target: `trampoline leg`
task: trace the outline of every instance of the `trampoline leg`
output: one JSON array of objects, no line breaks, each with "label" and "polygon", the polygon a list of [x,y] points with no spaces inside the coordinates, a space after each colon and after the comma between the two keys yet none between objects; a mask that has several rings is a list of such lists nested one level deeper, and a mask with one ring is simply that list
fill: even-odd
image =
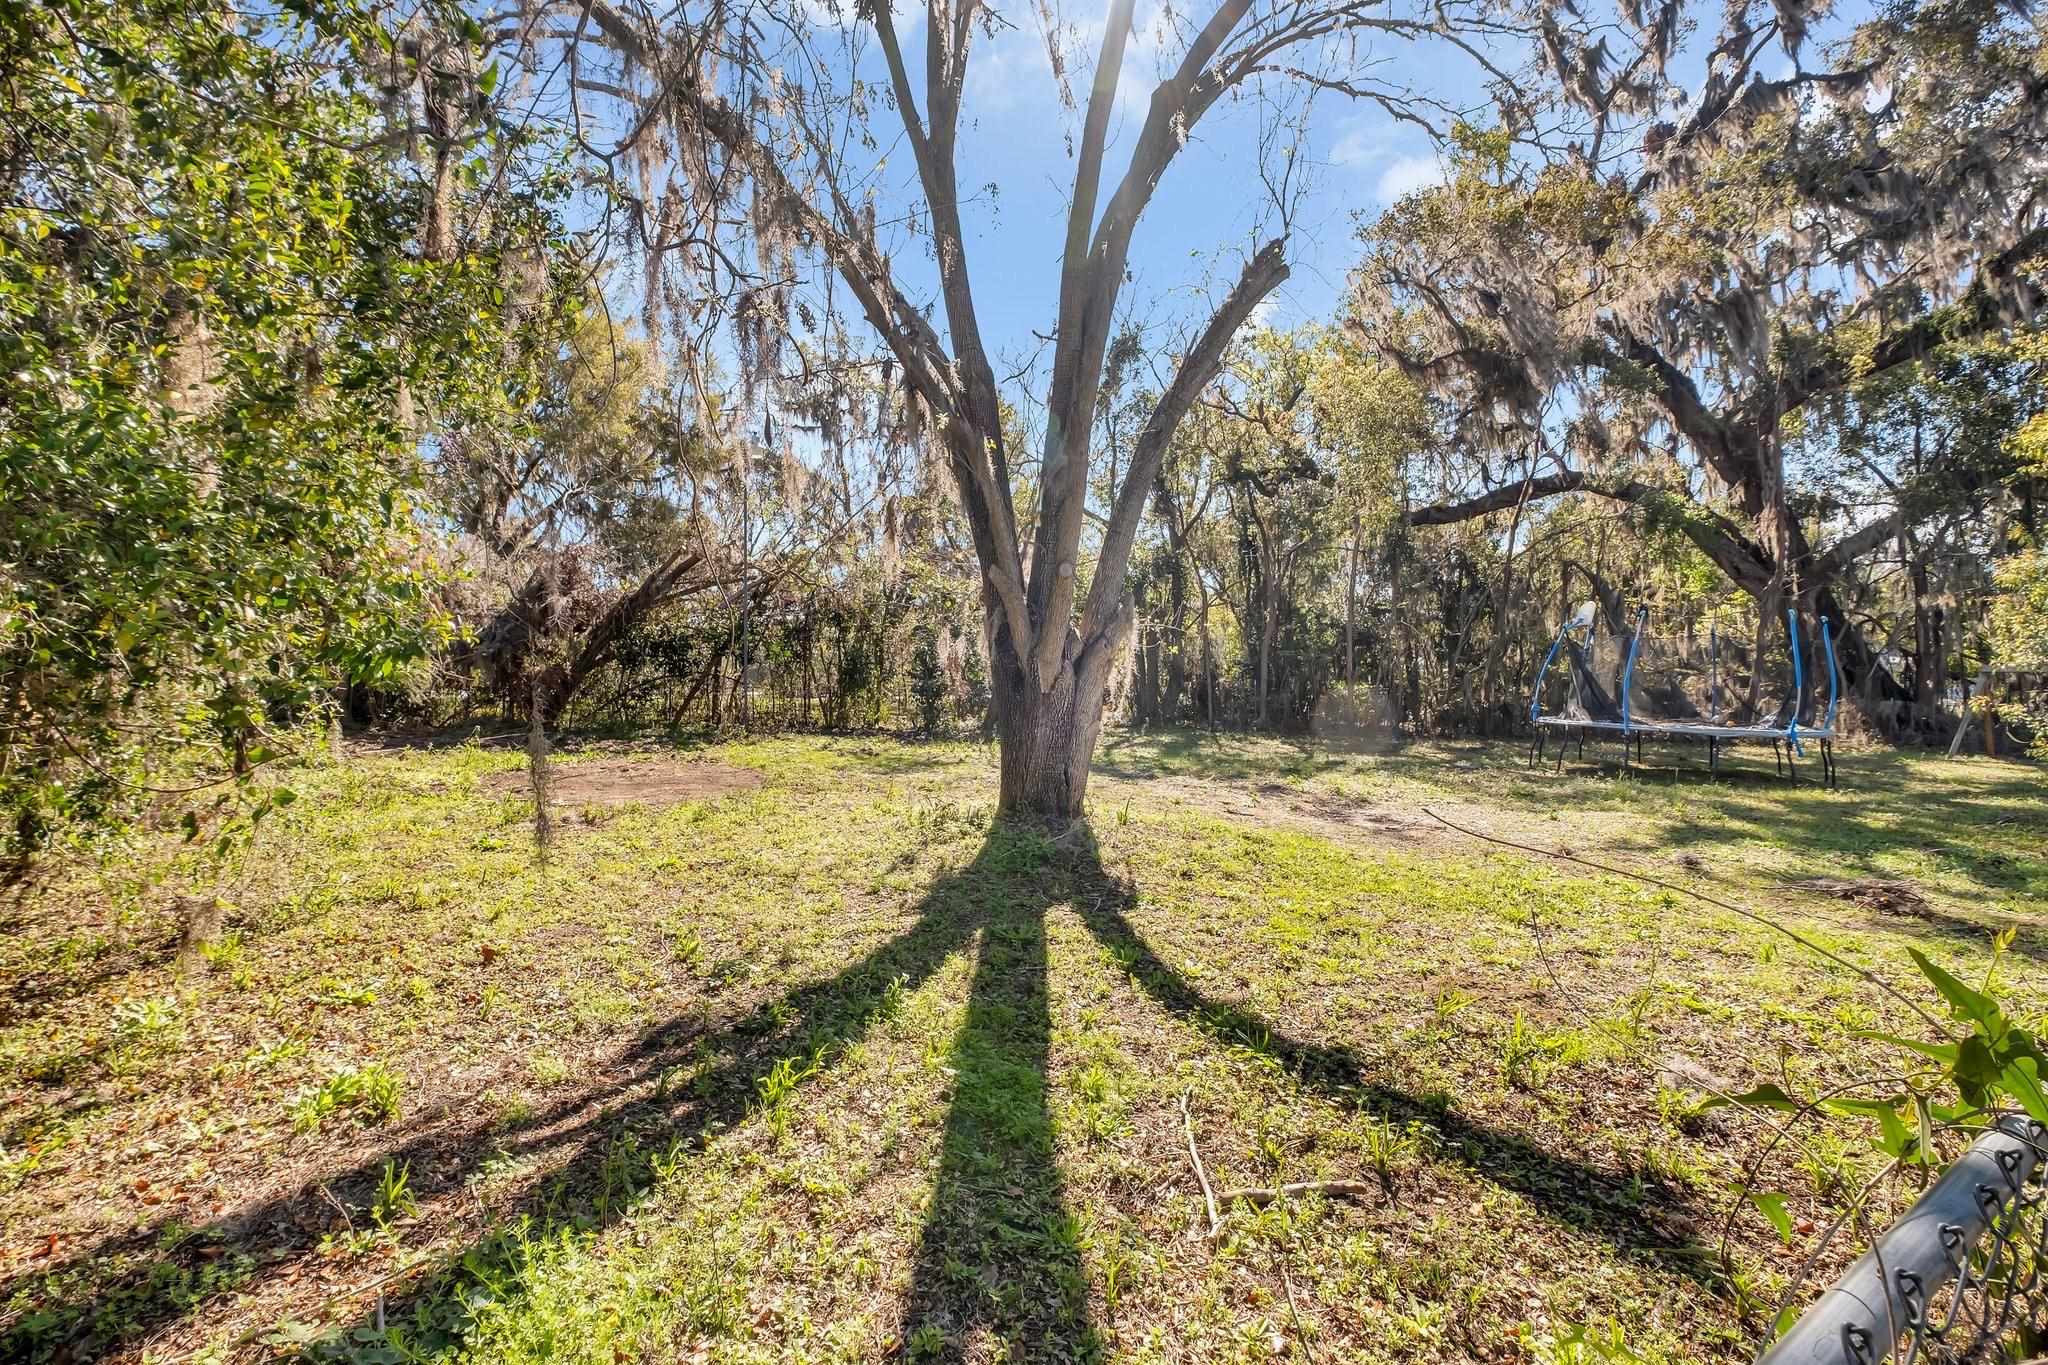
[{"label": "trampoline leg", "polygon": [[1708,740],[1710,764],[1710,776],[1718,776],[1718,741],[1711,737]]},{"label": "trampoline leg", "polygon": [[1796,753],[1788,747],[1786,754],[1786,762],[1790,777],[1791,784],[1797,786],[1799,781],[1796,764]]},{"label": "trampoline leg", "polygon": [[1586,730],[1582,727],[1578,733],[1577,756],[1581,762],[1584,758],[1586,735]]},{"label": "trampoline leg", "polygon": [[1783,777],[1783,755],[1780,741],[1773,740],[1774,768],[1776,775]]}]

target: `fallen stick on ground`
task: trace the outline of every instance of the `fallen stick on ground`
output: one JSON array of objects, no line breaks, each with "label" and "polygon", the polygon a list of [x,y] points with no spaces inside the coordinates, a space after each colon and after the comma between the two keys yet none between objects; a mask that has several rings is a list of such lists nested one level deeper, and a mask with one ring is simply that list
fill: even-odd
[{"label": "fallen stick on ground", "polygon": [[1216,1197],[1225,1206],[1240,1200],[1262,1207],[1283,1198],[1295,1198],[1314,1193],[1320,1193],[1333,1198],[1366,1199],[1383,1189],[1379,1183],[1344,1179],[1293,1182],[1272,1187],[1247,1187],[1225,1190]]},{"label": "fallen stick on ground", "polygon": [[1203,1193],[1209,1222],[1208,1237],[1213,1240],[1221,1227],[1217,1201],[1203,1166],[1196,1143],[1186,1093],[1180,1097],[1180,1106],[1183,1117],[1187,1144],[1194,1170]]},{"label": "fallen stick on ground", "polygon": [[1294,1286],[1284,1258],[1281,1264],[1281,1271],[1297,1341],[1300,1345],[1305,1358],[1313,1365],[1315,1361],[1315,1355],[1309,1343],[1308,1332],[1301,1319]]}]

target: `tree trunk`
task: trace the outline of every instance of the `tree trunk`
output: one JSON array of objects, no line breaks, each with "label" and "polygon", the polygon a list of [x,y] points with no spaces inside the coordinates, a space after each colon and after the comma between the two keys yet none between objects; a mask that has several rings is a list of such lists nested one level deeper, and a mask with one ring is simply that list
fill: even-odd
[{"label": "tree trunk", "polygon": [[1508,636],[1508,628],[1517,541],[1535,473],[1536,461],[1532,456],[1528,475],[1523,484],[1522,495],[1516,504],[1504,545],[1502,569],[1495,596],[1492,637],[1489,642],[1482,699],[1485,710],[1480,732],[1489,738],[1493,736],[1496,716],[1503,710],[1499,703],[1500,668]]},{"label": "tree trunk", "polygon": [[1931,716],[1935,709],[1936,658],[1939,652],[1931,611],[1929,577],[1924,556],[1915,554],[1912,560],[1915,641],[1914,698],[1915,706],[1922,719]]},{"label": "tree trunk", "polygon": [[1259,651],[1259,668],[1257,694],[1257,723],[1260,729],[1271,729],[1270,699],[1271,681],[1271,662],[1277,631],[1277,603],[1273,600],[1276,595],[1270,586],[1264,595]]},{"label": "tree trunk", "polygon": [[1355,659],[1355,626],[1360,570],[1360,548],[1362,524],[1362,514],[1354,513],[1351,543],[1351,562],[1346,599],[1345,632],[1345,664],[1347,692],[1355,692],[1356,682]]},{"label": "tree trunk", "polygon": [[1946,698],[1949,688],[1947,643],[1944,630],[1946,615],[1944,607],[1937,606],[1931,611],[1930,632],[1933,658],[1931,663],[1935,702],[1937,706]]},{"label": "tree trunk", "polygon": [[1159,628],[1155,625],[1148,625],[1138,658],[1138,708],[1144,724],[1148,726],[1163,723],[1164,719],[1161,691],[1161,658],[1162,648]]},{"label": "tree trunk", "polygon": [[1197,583],[1200,594],[1199,638],[1198,642],[1200,674],[1208,728],[1213,731],[1217,725],[1216,708],[1215,680],[1212,658],[1212,645],[1209,626],[1210,600],[1206,580],[1200,578],[1198,570]]},{"label": "tree trunk", "polygon": [[1259,626],[1258,666],[1256,688],[1256,725],[1262,729],[1270,729],[1271,658],[1277,635],[1280,568],[1276,551],[1275,536],[1248,493],[1247,502],[1258,533],[1258,560],[1259,594],[1257,599]]},{"label": "tree trunk", "polygon": [[1108,669],[1099,666],[1078,677],[1073,664],[1079,641],[1072,632],[1052,688],[1041,691],[1026,673],[1027,664],[1017,659],[1006,628],[998,630],[992,661],[991,691],[999,745],[999,811],[1070,820],[1082,815],[1090,764],[1102,721]]},{"label": "tree trunk", "polygon": [[1171,651],[1165,658],[1166,675],[1161,706],[1164,719],[1176,723],[1183,718],[1183,698],[1186,691],[1188,673],[1185,657],[1187,641],[1186,619],[1187,605],[1185,569],[1180,556],[1177,552],[1173,560],[1169,580]]}]

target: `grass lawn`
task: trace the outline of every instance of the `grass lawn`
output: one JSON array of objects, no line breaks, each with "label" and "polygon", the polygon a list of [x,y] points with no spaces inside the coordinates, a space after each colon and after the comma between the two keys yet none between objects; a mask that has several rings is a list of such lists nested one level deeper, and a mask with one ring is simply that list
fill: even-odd
[{"label": "grass lawn", "polygon": [[[1892,1058],[1853,1030],[1917,1027],[1894,1002],[1767,928],[1684,896],[1480,842],[1432,820],[1622,865],[1758,909],[1920,996],[1907,946],[1981,978],[1998,929],[2018,927],[1999,982],[2023,1017],[2048,1005],[2048,804],[2036,770],[1985,761],[1845,753],[1841,793],[1775,783],[1753,753],[1714,785],[1697,769],[1526,771],[1519,748],[1421,745],[1385,755],[1332,754],[1261,740],[1111,734],[1101,750],[1087,833],[992,824],[993,754],[975,745],[797,737],[678,748],[597,742],[562,755],[561,835],[545,867],[534,860],[517,751],[472,747],[374,752],[291,776],[298,793],[229,876],[201,880],[167,848],[81,875],[12,917],[0,969],[0,1359],[326,1358],[623,1361],[913,1360],[1326,1361],[1591,1359],[1577,1329],[1650,1359],[1739,1360],[1752,1353],[1810,1233],[1878,1161],[1850,1127],[1777,1149],[1754,1183],[1786,1195],[1795,1246],[1729,1189],[1766,1135],[1759,1121],[1699,1105],[1707,1090],[1881,1073]],[[1190,1131],[1216,1189],[1344,1177],[1363,1193],[1234,1205],[1213,1239],[1188,1150]],[[1889,914],[1799,886],[1815,877],[1905,881],[1925,904]],[[223,900],[224,934],[180,964],[181,897]],[[675,763],[723,764],[715,796],[673,779]]]}]

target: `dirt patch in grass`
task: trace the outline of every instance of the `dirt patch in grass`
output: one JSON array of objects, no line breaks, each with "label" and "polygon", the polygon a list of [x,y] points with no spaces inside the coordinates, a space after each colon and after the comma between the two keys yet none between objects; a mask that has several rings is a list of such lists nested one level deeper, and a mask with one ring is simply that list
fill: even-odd
[{"label": "dirt patch in grass", "polygon": [[1224,780],[1166,777],[1145,783],[1146,794],[1161,794],[1174,803],[1250,828],[1271,825],[1285,826],[1345,842],[1384,842],[1436,846],[1469,840],[1422,815],[1406,813],[1345,796],[1270,783],[1254,787]]},{"label": "dirt patch in grass", "polygon": [[1850,880],[1819,878],[1796,883],[1801,889],[1854,903],[1882,913],[1927,917],[1932,913],[1926,898],[1910,884],[1901,880],[1872,879]]},{"label": "dirt patch in grass", "polygon": [[[755,790],[764,780],[759,772],[715,762],[618,761],[556,765],[552,775],[553,796],[556,804],[614,806],[638,803],[657,808],[692,801],[705,801]],[[527,790],[529,776],[523,771],[495,773],[484,779],[483,788],[495,794],[510,794]]]}]

